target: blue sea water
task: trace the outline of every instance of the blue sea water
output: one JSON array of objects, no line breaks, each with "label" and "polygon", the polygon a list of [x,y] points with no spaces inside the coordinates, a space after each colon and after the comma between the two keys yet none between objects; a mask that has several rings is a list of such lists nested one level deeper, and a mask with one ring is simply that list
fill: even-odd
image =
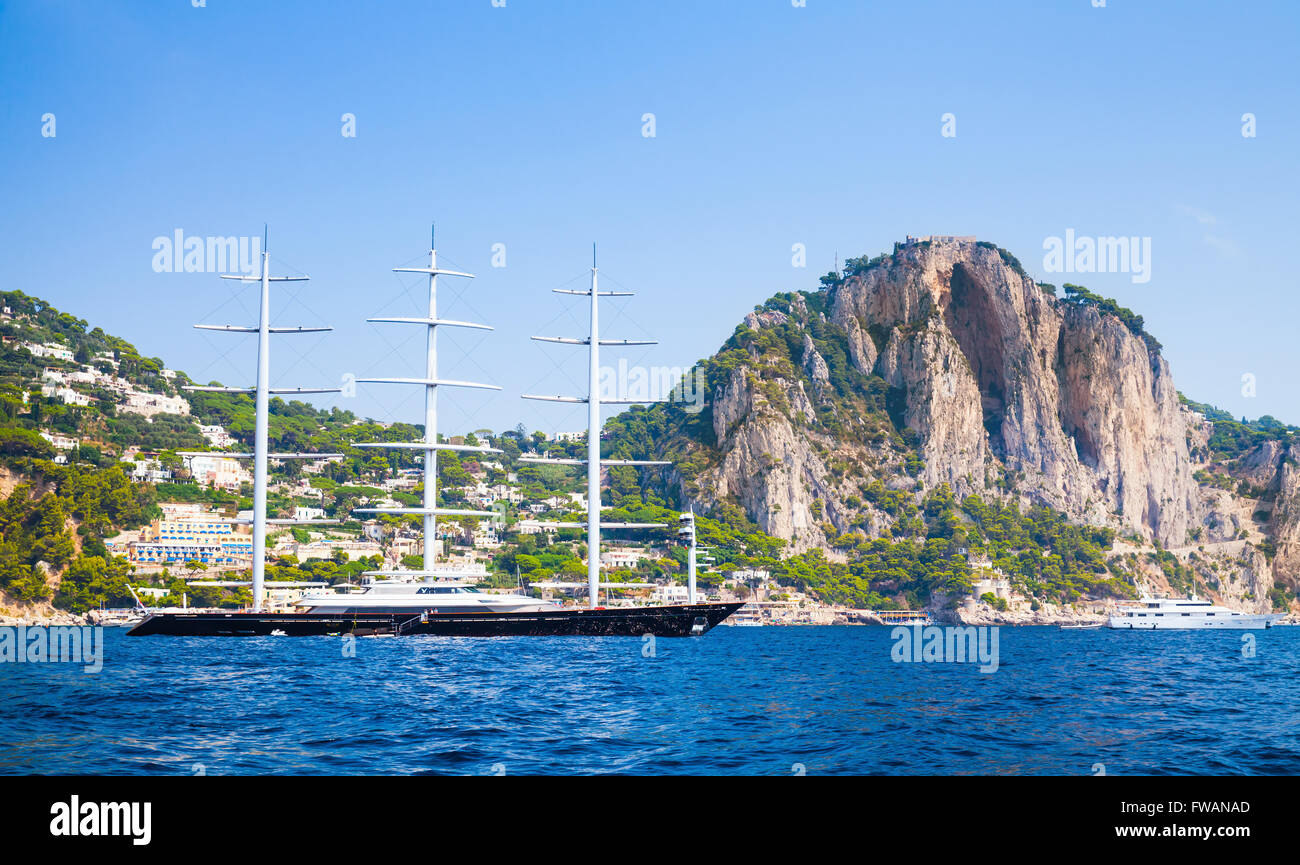
[{"label": "blue sea water", "polygon": [[701,638],[645,641],[636,638],[358,639],[349,658],[342,638],[127,638],[122,630],[108,629],[103,670],[95,675],[69,664],[0,664],[0,774],[523,774],[628,773],[657,774],[1095,774],[1257,774],[1300,774],[1300,627],[1253,632],[1254,657],[1243,657],[1243,632],[1157,632],[1065,631],[1042,627],[1001,628],[998,671],[981,674],[977,664],[894,662],[891,628],[721,628]]}]

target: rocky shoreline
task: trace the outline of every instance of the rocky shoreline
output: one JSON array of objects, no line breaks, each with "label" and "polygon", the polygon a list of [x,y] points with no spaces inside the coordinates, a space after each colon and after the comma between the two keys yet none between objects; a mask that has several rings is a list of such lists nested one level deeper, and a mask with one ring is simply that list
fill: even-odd
[{"label": "rocky shoreline", "polygon": [[953,624],[981,626],[992,625],[1067,625],[1104,624],[1108,618],[1108,614],[1043,608],[1036,610],[1013,610],[1001,611],[986,605],[974,610],[957,610],[952,612]]},{"label": "rocky shoreline", "polygon": [[0,627],[83,627],[94,624],[88,616],[81,616],[59,611],[55,611],[52,615],[22,615],[18,616],[0,615]]}]

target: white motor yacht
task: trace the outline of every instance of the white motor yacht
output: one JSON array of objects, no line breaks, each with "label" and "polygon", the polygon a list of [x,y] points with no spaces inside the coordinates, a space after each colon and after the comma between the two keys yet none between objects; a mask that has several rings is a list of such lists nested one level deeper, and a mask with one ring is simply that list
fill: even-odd
[{"label": "white motor yacht", "polygon": [[461,581],[433,580],[427,581],[371,580],[345,593],[319,593],[306,595],[295,603],[302,613],[345,615],[364,614],[419,615],[424,613],[505,612],[537,612],[561,610],[560,606],[539,599],[517,594],[496,594],[479,591],[473,584]]},{"label": "white motor yacht", "polygon": [[1262,629],[1271,627],[1280,616],[1249,613],[1218,606],[1193,594],[1187,599],[1156,598],[1144,596],[1137,601],[1121,606],[1109,618],[1108,627],[1112,629],[1130,629],[1145,630],[1170,629]]}]

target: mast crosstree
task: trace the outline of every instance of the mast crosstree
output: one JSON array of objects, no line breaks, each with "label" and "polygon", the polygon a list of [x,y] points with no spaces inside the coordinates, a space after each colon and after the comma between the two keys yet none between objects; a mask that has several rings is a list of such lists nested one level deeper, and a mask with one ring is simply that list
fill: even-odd
[{"label": "mast crosstree", "polygon": [[[588,408],[586,475],[587,479],[587,519],[583,522],[536,522],[539,527],[573,528],[586,527],[588,535],[588,598],[590,608],[598,607],[600,582],[600,543],[602,527],[616,529],[665,528],[665,523],[601,523],[601,466],[650,466],[671,465],[669,461],[641,460],[602,460],[600,454],[600,405],[605,404],[646,404],[658,401],[643,399],[631,400],[619,398],[601,399],[599,386],[601,346],[636,346],[657,344],[652,341],[601,338],[599,334],[599,297],[633,297],[633,292],[599,291],[595,244],[593,250],[590,286],[588,290],[552,289],[553,293],[589,297],[589,334],[587,338],[533,336],[536,341],[588,347],[588,391],[586,397],[526,394],[522,395],[524,399],[576,404],[585,403]],[[521,462],[569,465],[582,465],[582,460],[520,456]]]},{"label": "mast crosstree", "polygon": [[426,331],[426,364],[423,378],[374,378],[358,379],[358,383],[407,385],[423,387],[425,395],[424,432],[423,441],[390,443],[386,442],[355,443],[353,447],[415,450],[423,453],[423,498],[421,507],[356,509],[355,513],[382,515],[418,515],[423,517],[423,570],[369,571],[368,576],[427,578],[436,576],[434,554],[438,516],[499,517],[498,512],[437,507],[437,455],[439,451],[480,453],[500,453],[499,449],[475,445],[458,445],[438,442],[437,428],[438,388],[453,387],[500,391],[497,385],[440,378],[437,355],[439,327],[455,327],[489,331],[494,328],[484,324],[439,318],[437,304],[438,276],[473,278],[473,274],[438,267],[435,236],[431,233],[429,267],[393,267],[396,273],[419,273],[428,275],[428,304],[426,317],[377,317],[366,320],[376,323],[393,323],[423,326]]}]

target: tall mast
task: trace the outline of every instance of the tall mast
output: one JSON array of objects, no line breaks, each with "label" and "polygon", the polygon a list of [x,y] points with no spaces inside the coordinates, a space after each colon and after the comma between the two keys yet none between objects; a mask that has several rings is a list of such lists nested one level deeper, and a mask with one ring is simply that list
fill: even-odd
[{"label": "tall mast", "polygon": [[372,318],[367,321],[421,325],[426,328],[426,358],[424,379],[386,378],[359,379],[358,382],[414,385],[423,387],[425,395],[424,430],[422,441],[409,443],[356,443],[354,447],[366,447],[417,450],[423,452],[423,498],[421,508],[358,508],[357,513],[423,516],[423,571],[398,570],[369,572],[372,576],[436,577],[434,552],[437,538],[437,516],[495,517],[497,512],[459,509],[439,508],[437,504],[437,453],[441,450],[480,453],[499,453],[499,449],[483,446],[442,444],[438,442],[437,395],[439,387],[458,387],[489,390],[502,390],[498,385],[439,379],[437,331],[439,327],[457,327],[492,331],[487,325],[438,318],[437,301],[438,276],[473,278],[473,274],[438,268],[435,233],[432,229],[428,268],[393,268],[394,272],[428,274],[427,318],[395,317]]},{"label": "tall mast", "polygon": [[[631,292],[599,291],[595,247],[594,243],[590,290],[553,289],[554,293],[589,297],[589,338],[533,336],[536,341],[589,346],[588,392],[586,397],[537,395],[527,394],[521,395],[526,399],[566,403],[585,403],[588,409],[587,456],[585,463],[587,475],[587,513],[585,522],[535,522],[540,527],[574,528],[586,527],[588,537],[588,607],[595,608],[599,605],[600,570],[601,504],[600,495],[602,466],[618,465],[653,466],[672,464],[668,461],[601,459],[600,408],[602,404],[648,404],[655,400],[601,399],[599,390],[600,362],[599,346],[632,346],[655,345],[655,340],[602,339],[599,335],[598,297],[632,296]],[[583,465],[583,460],[539,457],[520,457],[521,462]],[[664,528],[664,523],[608,523],[604,526],[611,529]]]},{"label": "tall mast", "polygon": [[688,514],[690,531],[690,544],[688,552],[688,603],[692,604],[696,602],[697,547],[697,535],[692,507]]},{"label": "tall mast", "polygon": [[598,607],[600,565],[600,488],[601,480],[600,451],[599,350],[598,293],[598,270],[596,260],[596,248],[593,242],[593,261],[591,271],[589,347],[589,358],[587,460],[588,585],[589,607]]},{"label": "tall mast", "polygon": [[253,533],[251,579],[254,612],[261,612],[265,601],[265,545],[267,525],[334,523],[338,520],[269,520],[266,512],[269,459],[315,459],[338,458],[343,454],[307,453],[269,453],[269,399],[271,395],[337,393],[340,388],[287,388],[271,389],[270,384],[270,338],[272,334],[331,332],[332,327],[273,327],[270,323],[270,284],[274,282],[306,282],[310,277],[274,277],[269,275],[269,256],[264,229],[260,276],[235,274],[221,275],[223,279],[260,283],[260,310],[258,326],[212,325],[195,325],[196,329],[235,333],[256,333],[258,337],[258,360],[255,387],[187,386],[182,389],[189,391],[239,393],[253,394],[255,403],[255,425],[254,450],[250,453],[198,452],[179,452],[181,457],[217,456],[252,460],[254,469]]},{"label": "tall mast", "polygon": [[265,246],[266,229],[264,227],[260,295],[260,312],[258,330],[258,360],[255,405],[254,473],[252,590],[255,613],[261,611],[264,600],[264,587],[268,450],[269,409],[270,297],[269,253]]},{"label": "tall mast", "polygon": [[[430,447],[425,452],[423,463],[423,506],[426,511],[423,517],[423,536],[424,542],[422,563],[426,571],[432,571],[435,559],[437,488],[437,451]],[[437,386],[425,386],[424,441],[428,445],[437,444]],[[429,321],[437,321],[437,278],[436,229],[431,228],[431,238],[428,313]],[[438,375],[437,353],[438,341],[438,327],[430,324],[426,329],[426,380],[436,380]]]}]

